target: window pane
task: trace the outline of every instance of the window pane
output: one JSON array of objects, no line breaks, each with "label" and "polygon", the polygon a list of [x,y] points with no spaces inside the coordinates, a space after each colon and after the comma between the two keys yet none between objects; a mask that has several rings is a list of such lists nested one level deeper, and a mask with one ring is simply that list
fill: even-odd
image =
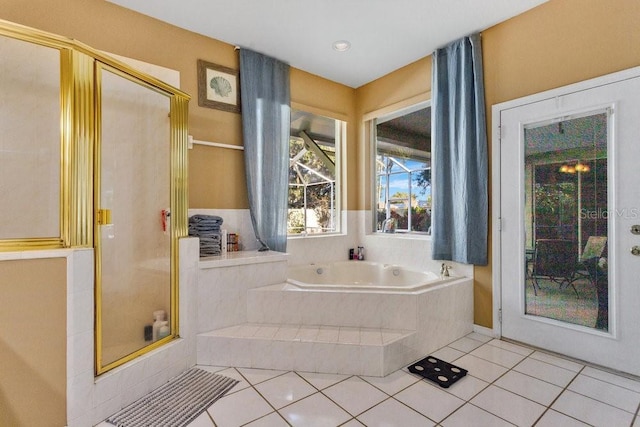
[{"label": "window pane", "polygon": [[305,233],[310,234],[332,232],[339,231],[338,222],[339,214],[338,210],[339,188],[337,177],[339,177],[339,154],[335,148],[339,146],[341,122],[329,118],[294,110],[292,114],[290,149],[289,194],[288,234],[298,234]]},{"label": "window pane", "polygon": [[431,126],[430,122],[431,110],[429,106],[409,113],[388,119],[379,119],[376,128],[376,159],[375,164],[376,172],[375,183],[376,193],[375,210],[377,231],[425,232],[430,232],[431,214]]}]

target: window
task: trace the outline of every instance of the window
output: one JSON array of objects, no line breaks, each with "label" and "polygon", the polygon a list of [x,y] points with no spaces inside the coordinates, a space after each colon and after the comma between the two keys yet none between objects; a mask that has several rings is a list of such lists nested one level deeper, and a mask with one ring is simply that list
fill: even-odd
[{"label": "window", "polygon": [[289,235],[306,235],[339,232],[340,204],[340,147],[346,124],[341,121],[297,110],[291,110],[291,134],[289,146],[290,157],[288,219],[287,227]]},{"label": "window", "polygon": [[375,126],[375,186],[374,205],[375,231],[389,232],[422,233],[430,234],[431,220],[431,108],[428,103],[422,103],[410,108],[379,118],[374,122]]}]

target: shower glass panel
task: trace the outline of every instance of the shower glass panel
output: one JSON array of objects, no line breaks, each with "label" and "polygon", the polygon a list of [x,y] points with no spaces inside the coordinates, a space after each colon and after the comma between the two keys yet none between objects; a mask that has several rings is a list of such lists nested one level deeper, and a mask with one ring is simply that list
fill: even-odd
[{"label": "shower glass panel", "polygon": [[60,50],[28,42],[0,36],[0,107],[0,227],[0,240],[33,238],[44,239],[60,238],[61,208],[61,170],[60,166],[61,148],[61,101]]},{"label": "shower glass panel", "polygon": [[171,340],[176,332],[171,330],[171,241],[169,207],[170,201],[170,99],[167,95],[103,66],[98,68],[101,82],[101,111],[100,142],[97,165],[99,178],[96,204],[98,205],[97,245],[98,259],[96,275],[99,293],[97,311],[97,372],[107,370],[123,358],[132,357],[143,348]]},{"label": "shower glass panel", "polygon": [[608,330],[608,259],[607,244],[608,232],[607,127],[608,115],[605,110],[526,126],[524,132],[525,145],[525,226],[526,230],[525,265],[525,314],[532,315],[602,330]]}]

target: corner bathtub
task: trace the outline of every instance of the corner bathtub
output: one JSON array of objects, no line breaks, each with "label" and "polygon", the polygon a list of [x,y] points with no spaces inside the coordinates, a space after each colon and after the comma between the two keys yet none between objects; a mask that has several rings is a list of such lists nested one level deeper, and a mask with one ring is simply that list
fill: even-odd
[{"label": "corner bathtub", "polygon": [[343,261],[326,264],[315,264],[291,267],[288,269],[287,290],[294,290],[359,291],[372,291],[413,292],[455,280],[462,277],[449,277],[443,278],[432,272],[420,272],[411,270],[395,265],[363,261]]}]

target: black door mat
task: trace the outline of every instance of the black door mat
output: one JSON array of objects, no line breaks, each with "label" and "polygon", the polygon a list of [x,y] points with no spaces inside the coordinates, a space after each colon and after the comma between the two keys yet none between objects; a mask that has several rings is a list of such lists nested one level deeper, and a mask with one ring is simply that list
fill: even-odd
[{"label": "black door mat", "polygon": [[432,356],[427,356],[427,357],[409,366],[408,369],[410,372],[421,376],[436,383],[442,387],[447,388],[466,375],[468,371]]}]

